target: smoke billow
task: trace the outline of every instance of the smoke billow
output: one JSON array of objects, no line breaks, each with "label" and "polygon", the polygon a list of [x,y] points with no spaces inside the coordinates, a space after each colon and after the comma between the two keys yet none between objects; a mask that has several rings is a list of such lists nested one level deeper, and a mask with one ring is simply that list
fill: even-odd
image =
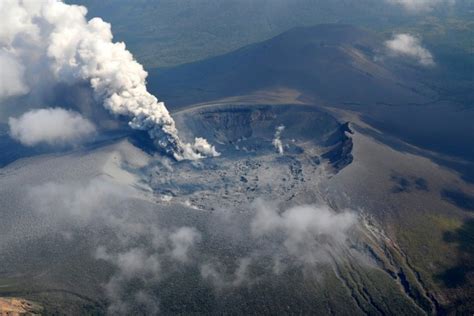
[{"label": "smoke billow", "polygon": [[197,159],[209,156],[218,156],[217,151],[202,138],[196,138],[194,144],[184,143],[179,137],[175,123],[164,104],[147,91],[146,84],[147,73],[126,48],[124,43],[114,43],[110,25],[99,18],[86,19],[87,10],[84,6],[68,5],[58,0],[4,0],[0,4],[0,67],[8,71],[14,80],[0,80],[0,97],[8,97],[27,93],[31,85],[42,79],[27,72],[36,72],[44,67],[51,77],[57,82],[72,83],[80,81],[88,81],[97,97],[112,114],[126,116],[131,118],[129,125],[135,129],[147,131],[156,144],[176,159]]}]

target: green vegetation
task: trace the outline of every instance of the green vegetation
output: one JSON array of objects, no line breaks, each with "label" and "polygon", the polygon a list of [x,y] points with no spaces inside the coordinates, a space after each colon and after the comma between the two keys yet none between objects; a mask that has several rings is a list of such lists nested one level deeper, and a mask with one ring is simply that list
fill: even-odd
[{"label": "green vegetation", "polygon": [[[341,1],[313,0],[211,0],[189,1],[161,0],[106,0],[102,1],[86,0],[68,0],[65,2],[83,4],[89,8],[89,17],[99,16],[111,23],[116,40],[125,41],[131,50],[147,68],[170,66],[202,59],[232,51],[243,46],[268,39],[296,26],[309,26],[325,23],[344,23],[367,27],[373,30],[386,31],[390,32],[401,25],[405,28],[414,27],[424,35],[430,33],[438,37],[442,35],[436,28],[444,28],[457,31],[460,27],[469,28],[473,17],[472,4],[458,0],[456,7],[449,10],[442,7],[438,10],[431,12],[431,16],[422,19],[417,15],[408,14],[398,6],[387,5],[384,1],[376,0]],[[447,36],[456,45],[460,42],[457,37]],[[433,28],[433,20],[437,27]]]}]

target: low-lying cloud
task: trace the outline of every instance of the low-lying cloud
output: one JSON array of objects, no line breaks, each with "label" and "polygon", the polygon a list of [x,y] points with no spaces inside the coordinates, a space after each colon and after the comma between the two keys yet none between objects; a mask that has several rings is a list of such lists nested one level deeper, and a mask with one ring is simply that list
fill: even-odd
[{"label": "low-lying cloud", "polygon": [[76,112],[66,110],[59,108],[50,108],[46,109],[38,109],[27,112],[17,118],[9,118],[10,136],[26,146],[34,146],[39,144],[58,145],[75,145],[81,143],[90,138],[96,133],[96,129],[93,123]]},{"label": "low-lying cloud", "polygon": [[435,64],[433,56],[430,51],[423,47],[419,38],[415,37],[412,35],[404,33],[395,34],[392,39],[385,42],[385,45],[388,50],[388,55],[395,57],[407,57],[416,60],[420,65],[425,66],[434,66]]},{"label": "low-lying cloud", "polygon": [[249,257],[244,257],[237,260],[235,270],[228,274],[226,266],[217,260],[204,263],[199,270],[202,278],[210,283],[218,290],[229,289],[246,285],[250,285],[254,282],[255,278],[254,276],[250,276],[250,269],[253,259]]},{"label": "low-lying cloud", "polygon": [[164,227],[153,217],[157,206],[147,201],[142,192],[137,189],[115,182],[104,175],[85,182],[51,182],[29,188],[27,197],[33,207],[45,217],[54,222],[57,227],[74,227],[78,228],[99,227],[100,234],[94,236],[93,241],[97,246],[93,254],[94,258],[108,263],[113,269],[113,274],[103,286],[109,304],[108,312],[113,315],[146,314],[153,315],[159,313],[159,298],[157,294],[160,281],[180,265],[185,266],[192,262],[194,248],[201,240],[201,234],[196,228],[187,226],[171,227]]},{"label": "low-lying cloud", "polygon": [[284,209],[273,203],[262,200],[258,200],[251,205],[251,215],[249,220],[245,222],[240,222],[231,215],[224,216],[221,225],[225,226],[227,231],[234,231],[238,234],[248,234],[248,240],[243,242],[252,244],[250,251],[239,254],[231,261],[216,257],[204,260],[200,267],[201,277],[219,292],[226,291],[240,287],[251,287],[276,276],[280,276],[290,270],[295,269],[303,271],[310,271],[313,276],[332,268],[348,255],[355,260],[365,257],[360,253],[356,256],[352,247],[356,242],[355,237],[359,221],[355,212],[348,210],[337,212],[325,204],[305,205],[296,206]]},{"label": "low-lying cloud", "polygon": [[201,236],[199,232],[195,228],[189,227],[181,227],[169,235],[169,239],[171,243],[172,247],[170,254],[172,258],[176,260],[184,263],[189,261],[188,253],[193,246],[194,245],[201,240]]},{"label": "low-lying cloud", "polygon": [[314,264],[327,262],[332,260],[331,252],[335,253],[348,242],[350,230],[354,228],[357,222],[357,216],[352,211],[345,211],[337,213],[326,205],[308,205],[296,206],[280,212],[277,207],[259,200],[256,204],[256,213],[251,223],[251,230],[254,237],[261,238],[279,234],[283,236],[283,240],[282,244],[285,254],[300,260],[304,263]]},{"label": "low-lying cloud", "polygon": [[455,0],[386,0],[390,3],[402,6],[405,9],[410,12],[419,12],[428,11],[433,9],[441,5],[453,5],[455,2]]},{"label": "low-lying cloud", "polygon": [[[252,288],[294,269],[310,271],[312,275],[318,275],[343,259],[353,244],[353,234],[359,225],[356,213],[348,210],[337,212],[326,204],[304,205],[282,208],[275,204],[259,200],[252,204],[245,216],[234,213],[226,215],[209,214],[210,226],[188,226],[186,222],[177,226],[164,224],[156,211],[162,204],[152,204],[138,189],[118,183],[106,176],[100,176],[87,182],[77,181],[51,182],[30,188],[27,196],[32,206],[46,218],[54,221],[58,230],[67,227],[85,229],[92,228],[97,234],[89,237],[92,242],[91,255],[111,267],[112,273],[102,286],[108,302],[108,313],[113,314],[156,314],[160,312],[160,296],[163,292],[163,286],[173,278],[179,279],[182,272],[193,273],[193,284],[209,286],[216,294],[244,287]],[[238,251],[242,242],[244,251]],[[227,235],[221,231],[237,233]],[[219,240],[209,238],[210,234]],[[70,239],[74,241],[74,231]]]},{"label": "low-lying cloud", "polygon": [[[142,248],[133,248],[125,250],[121,252],[109,252],[105,247],[101,247],[97,250],[96,259],[107,261],[117,269],[114,274],[104,286],[105,293],[110,301],[108,309],[108,313],[112,315],[125,315],[140,310],[151,315],[156,315],[159,311],[159,303],[155,296],[150,291],[154,284],[158,282],[161,275],[161,261],[158,253],[150,252]],[[141,284],[138,290],[129,287],[132,283]]]},{"label": "low-lying cloud", "polygon": [[133,197],[136,193],[133,189],[115,183],[99,177],[91,180],[86,183],[80,183],[68,182],[64,183],[56,182],[48,182],[38,186],[34,186],[29,188],[27,197],[37,212],[47,215],[51,215],[58,220],[74,218],[77,224],[84,223],[103,217],[111,219],[109,215],[113,209],[122,207],[125,201]]}]

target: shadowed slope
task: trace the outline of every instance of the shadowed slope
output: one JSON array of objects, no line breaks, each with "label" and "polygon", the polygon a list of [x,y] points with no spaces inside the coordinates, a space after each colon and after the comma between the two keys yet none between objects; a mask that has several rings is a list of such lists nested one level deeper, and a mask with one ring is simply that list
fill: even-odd
[{"label": "shadowed slope", "polygon": [[172,69],[151,71],[149,83],[152,90],[156,90],[172,105],[181,105],[241,94],[280,86],[300,90],[312,98],[330,103],[373,103],[422,102],[426,99],[416,91],[403,86],[401,78],[387,68],[383,62],[377,61],[383,50],[382,41],[375,34],[362,29],[347,25],[338,25],[334,24],[303,28],[295,28],[267,41],[247,46],[231,53],[191,64],[186,64]]}]

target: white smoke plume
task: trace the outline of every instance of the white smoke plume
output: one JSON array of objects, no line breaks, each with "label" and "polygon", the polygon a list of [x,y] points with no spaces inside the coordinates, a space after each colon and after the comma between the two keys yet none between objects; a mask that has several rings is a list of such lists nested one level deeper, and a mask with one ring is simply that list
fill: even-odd
[{"label": "white smoke plume", "polygon": [[[186,144],[179,138],[175,123],[164,104],[147,91],[146,84],[147,73],[126,48],[124,43],[114,43],[110,25],[99,18],[86,19],[87,10],[84,6],[68,5],[58,0],[2,0],[0,6],[0,68],[7,69],[15,80],[6,84],[1,79],[0,96],[7,96],[26,93],[32,77],[24,75],[23,71],[28,72],[28,68],[37,69],[39,64],[45,63],[53,78],[58,82],[73,83],[79,81],[88,81],[98,99],[102,100],[105,108],[115,115],[127,116],[131,118],[129,125],[135,129],[147,131],[156,144],[177,160],[194,159],[218,155],[214,148],[201,138],[197,138],[194,144]],[[19,65],[26,65],[24,69]]]},{"label": "white smoke plume", "polygon": [[32,110],[23,114],[18,118],[9,118],[10,135],[24,145],[29,146],[33,146],[42,143],[50,145],[73,145],[78,144],[88,139],[96,133],[95,126],[88,120],[83,117],[77,112],[69,111],[59,108],[46,109]]},{"label": "white smoke plume", "polygon": [[419,63],[424,66],[434,66],[435,64],[433,56],[430,51],[423,47],[421,43],[420,39],[409,34],[401,33],[399,34],[395,34],[393,38],[385,42],[387,48],[390,55],[395,56],[403,56],[415,59]]},{"label": "white smoke plume", "polygon": [[276,128],[275,135],[273,140],[272,143],[274,146],[277,152],[281,155],[284,153],[283,144],[281,140],[281,135],[285,128],[285,126],[281,125]]}]

